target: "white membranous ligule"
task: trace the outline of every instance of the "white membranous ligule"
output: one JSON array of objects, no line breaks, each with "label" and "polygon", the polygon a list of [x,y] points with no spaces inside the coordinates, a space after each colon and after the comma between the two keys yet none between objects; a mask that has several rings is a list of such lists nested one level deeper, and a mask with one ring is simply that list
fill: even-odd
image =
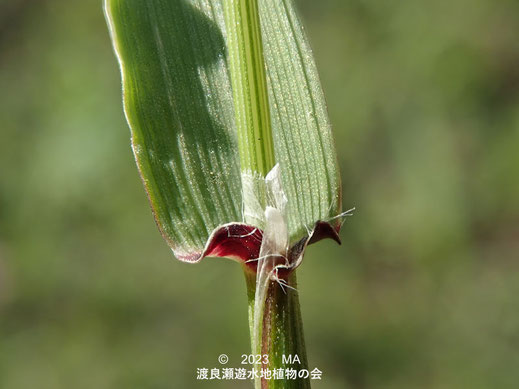
[{"label": "white membranous ligule", "polygon": [[260,346],[261,329],[265,300],[270,281],[276,281],[283,289],[288,286],[286,282],[278,277],[279,268],[289,268],[290,264],[287,255],[289,247],[288,229],[285,214],[287,199],[283,190],[281,180],[281,169],[277,163],[264,179],[252,174],[242,173],[243,195],[243,213],[244,221],[260,227],[263,231],[263,237],[258,258],[253,260],[257,261],[257,269],[254,314],[254,348],[253,353],[258,354],[262,351],[256,349]]},{"label": "white membranous ligule", "polygon": [[242,172],[241,176],[242,184],[242,222],[259,228],[263,230],[264,228],[264,215],[266,192],[265,178],[258,173],[248,172]]},{"label": "white membranous ligule", "polygon": [[[276,281],[286,294],[286,288],[295,289],[283,278],[279,277],[279,271],[283,269],[291,269],[297,267],[301,261],[304,249],[315,231],[306,226],[308,234],[302,241],[303,245],[301,251],[297,254],[297,258],[289,258],[290,245],[286,214],[287,199],[282,186],[280,165],[276,164],[263,180],[256,174],[242,173],[243,191],[243,214],[244,222],[252,224],[263,230],[263,235],[258,258],[247,260],[257,262],[257,266],[253,329],[254,333],[253,352],[256,356],[260,354],[261,336],[264,306],[269,285],[271,281]],[[341,224],[347,216],[351,216],[355,207],[326,220],[326,222],[341,218]]]}]

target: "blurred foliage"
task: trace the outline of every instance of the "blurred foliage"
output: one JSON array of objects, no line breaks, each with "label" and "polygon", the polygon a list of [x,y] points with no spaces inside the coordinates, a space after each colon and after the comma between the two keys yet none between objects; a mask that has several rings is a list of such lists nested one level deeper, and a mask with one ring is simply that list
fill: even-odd
[{"label": "blurred foliage", "polygon": [[[323,382],[314,382],[314,388],[515,388],[519,379],[519,69],[519,3],[514,0],[458,0],[385,2],[374,0],[307,0],[298,2],[316,56],[335,132],[342,171],[345,207],[357,206],[357,212],[343,227],[341,247],[328,241],[311,247],[298,274],[310,365],[323,370]],[[205,384],[195,381],[196,367],[216,367],[219,353],[230,354],[230,366],[238,367],[241,354],[249,352],[245,288],[239,266],[228,260],[208,259],[195,266],[175,260],[154,225],[129,147],[129,135],[120,104],[120,80],[99,1],[5,0],[0,3],[0,116],[1,120],[0,167],[0,389],[94,388],[250,387],[242,382]]]}]

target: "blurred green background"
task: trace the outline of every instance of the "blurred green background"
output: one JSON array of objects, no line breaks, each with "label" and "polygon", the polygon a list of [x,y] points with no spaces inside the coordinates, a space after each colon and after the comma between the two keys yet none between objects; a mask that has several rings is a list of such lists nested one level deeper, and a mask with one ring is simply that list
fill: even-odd
[{"label": "blurred green background", "polygon": [[[308,0],[297,2],[315,53],[334,127],[343,180],[345,209],[356,206],[356,214],[344,224],[341,247],[327,241],[311,247],[298,274],[310,366],[323,370],[323,381],[313,383],[316,388],[518,388],[519,376],[519,2],[515,0],[456,0],[387,2],[380,0]],[[122,112],[120,79],[99,0],[2,0],[0,12],[0,389],[251,387],[243,382],[200,383],[195,380],[197,367],[216,367],[219,353],[230,355],[230,366],[239,367],[240,355],[249,351],[245,287],[240,267],[229,260],[208,259],[195,266],[176,261],[157,231],[130,151],[129,132]]]}]

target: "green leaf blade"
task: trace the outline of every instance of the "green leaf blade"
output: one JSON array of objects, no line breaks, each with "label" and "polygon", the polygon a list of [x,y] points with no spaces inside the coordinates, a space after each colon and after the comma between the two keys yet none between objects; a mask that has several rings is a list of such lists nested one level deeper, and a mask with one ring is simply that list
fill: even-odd
[{"label": "green leaf blade", "polygon": [[[127,119],[132,131],[132,144],[138,166],[160,229],[177,257],[190,258],[200,254],[211,232],[218,226],[226,222],[241,220],[240,202],[241,198],[233,114],[225,105],[232,102],[225,62],[225,44],[220,27],[197,7],[182,1],[161,1],[113,0],[106,3],[106,11],[123,75],[124,102]],[[215,9],[211,6],[204,11],[212,13]]]},{"label": "green leaf blade", "polygon": [[304,236],[314,225],[319,220],[327,221],[341,212],[341,185],[335,147],[325,101],[311,49],[291,0],[271,0],[266,2],[260,2],[260,10],[270,98],[276,159],[281,164],[284,189],[289,200],[287,211],[290,236],[294,239]]},{"label": "green leaf blade", "polygon": [[[122,73],[125,113],[131,129],[133,151],[159,228],[178,259],[194,261],[199,259],[210,235],[219,225],[243,221],[240,164],[232,88],[230,81],[222,0],[106,0],[105,10]],[[307,235],[317,221],[331,219],[341,211],[340,181],[332,135],[324,100],[311,51],[290,0],[265,0],[258,2],[262,34],[275,158],[281,165],[283,187],[288,198],[287,211],[290,241],[295,242]],[[338,228],[340,219],[334,219],[334,226]]]}]

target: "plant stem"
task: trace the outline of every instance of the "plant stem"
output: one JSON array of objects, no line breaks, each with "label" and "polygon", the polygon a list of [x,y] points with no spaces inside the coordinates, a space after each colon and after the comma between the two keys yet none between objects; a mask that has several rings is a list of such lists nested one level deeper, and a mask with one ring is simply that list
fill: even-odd
[{"label": "plant stem", "polygon": [[[227,41],[240,159],[245,222],[264,228],[263,215],[267,202],[266,196],[265,177],[275,165],[275,160],[261,32],[257,0],[223,0],[227,37]],[[263,360],[264,364],[254,366],[258,373],[261,368],[270,370],[292,368],[296,370],[307,369],[307,365],[298,295],[294,289],[287,288],[285,293],[278,283],[267,278],[261,278],[254,272],[245,268],[249,308],[248,309],[252,351],[268,357],[268,361]],[[310,388],[309,379],[273,379],[255,378],[255,388]],[[294,271],[288,277],[287,281],[291,287],[296,288],[296,277]],[[292,366],[284,358],[297,358],[300,362]],[[262,268],[259,264],[266,259],[258,259],[258,269]],[[255,316],[255,309],[262,310]],[[287,254],[275,252],[270,254]]]},{"label": "plant stem", "polygon": [[[263,327],[261,343],[261,355],[268,355],[268,362],[255,367],[272,370],[277,369],[287,369],[291,368],[300,371],[308,368],[298,293],[295,289],[286,288],[284,292],[277,282],[271,280],[269,284],[263,318]],[[298,378],[296,379],[271,380],[261,379],[256,379],[256,388],[281,389],[302,389],[310,388],[310,379]],[[245,270],[248,298],[248,312],[252,346],[254,350],[254,332],[253,325],[255,300],[256,274],[249,270]],[[289,275],[288,282],[291,287],[296,288],[297,284],[295,270]],[[290,357],[294,360],[296,355],[299,361],[292,364],[288,361]]]}]

